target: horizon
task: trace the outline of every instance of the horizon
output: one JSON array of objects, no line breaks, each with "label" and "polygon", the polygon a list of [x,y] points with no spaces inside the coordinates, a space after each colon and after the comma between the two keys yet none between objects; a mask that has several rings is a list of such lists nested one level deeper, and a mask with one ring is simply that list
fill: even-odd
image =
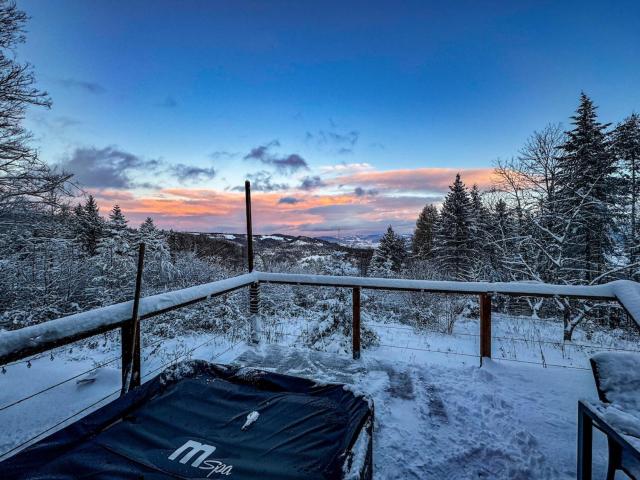
[{"label": "horizon", "polygon": [[117,202],[134,225],[150,215],[160,227],[182,231],[213,229],[234,234],[244,230],[242,181],[251,179],[256,232],[324,236],[378,233],[391,224],[399,233],[413,230],[418,213],[427,202],[439,204],[458,171],[467,185],[488,188],[494,160],[514,157],[529,135],[549,123],[568,125],[583,90],[595,101],[601,121],[616,123],[640,108],[639,30],[640,6],[633,2],[617,2],[613,5],[596,2],[494,2],[488,7],[465,1],[450,6],[416,2],[399,9],[389,2],[306,4],[283,2],[155,2],[152,10],[144,1],[116,9],[111,2],[44,2],[22,0],[17,3],[31,18],[27,26],[27,42],[17,50],[18,59],[33,63],[39,87],[50,91],[53,109],[30,109],[26,123],[43,160],[74,173],[77,181],[96,198],[104,215]]}]

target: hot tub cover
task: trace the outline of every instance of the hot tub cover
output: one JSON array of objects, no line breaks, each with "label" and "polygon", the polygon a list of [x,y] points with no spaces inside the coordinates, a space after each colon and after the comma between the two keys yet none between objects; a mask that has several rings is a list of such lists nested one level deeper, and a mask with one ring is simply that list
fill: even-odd
[{"label": "hot tub cover", "polygon": [[[371,425],[373,412],[368,402],[337,384],[319,385],[310,380],[258,370],[210,364],[202,361],[191,361],[169,368],[156,378],[0,464],[0,478],[5,479],[69,479],[73,478],[110,479],[222,478],[237,479],[325,479],[342,478],[344,465],[351,449],[365,425]],[[371,463],[370,443],[367,459]]]}]

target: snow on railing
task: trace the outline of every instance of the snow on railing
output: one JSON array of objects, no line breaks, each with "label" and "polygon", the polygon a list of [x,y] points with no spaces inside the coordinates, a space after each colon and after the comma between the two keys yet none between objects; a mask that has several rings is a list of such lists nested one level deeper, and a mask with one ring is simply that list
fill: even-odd
[{"label": "snow on railing", "polygon": [[[58,344],[66,344],[120,327],[132,318],[133,301],[120,303],[75,314],[12,331],[0,332],[0,365],[21,358],[43,351],[44,347],[52,348]],[[142,298],[139,307],[139,318],[143,319],[151,317],[247,286],[259,280],[255,272],[205,284]]]},{"label": "snow on railing", "polygon": [[[463,282],[318,275],[254,272],[248,274],[175,291],[142,298],[140,304],[140,320],[257,283],[271,283],[299,285],[447,293],[488,295],[501,294],[517,296],[568,297],[596,300],[617,300],[625,309],[638,325],[640,325],[640,283],[622,280],[591,286],[546,284],[530,282]],[[119,327],[131,319],[133,302],[129,301],[65,317],[22,329],[0,333],[0,365],[18,359]]]},{"label": "snow on railing", "polygon": [[413,291],[441,293],[476,294],[486,293],[491,294],[501,294],[518,296],[569,297],[590,299],[613,300],[618,299],[617,292],[623,291],[632,295],[640,295],[640,284],[630,281],[616,281],[605,284],[589,286],[553,284],[549,284],[534,282],[476,282],[419,280],[346,276],[339,276],[275,273],[257,272],[260,283],[274,283],[315,286],[358,287],[370,289]]}]

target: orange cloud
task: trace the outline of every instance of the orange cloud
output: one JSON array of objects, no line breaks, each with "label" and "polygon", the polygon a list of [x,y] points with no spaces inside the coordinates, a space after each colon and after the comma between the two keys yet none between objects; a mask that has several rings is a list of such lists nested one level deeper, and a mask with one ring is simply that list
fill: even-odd
[{"label": "orange cloud", "polygon": [[364,171],[335,177],[325,182],[334,185],[365,186],[388,191],[401,191],[446,192],[448,187],[454,180],[456,173],[460,173],[463,181],[469,186],[475,183],[481,188],[486,188],[490,185],[493,172],[493,168],[469,169],[437,168],[419,168],[415,169],[404,169],[385,171]]},{"label": "orange cloud", "polygon": [[[426,203],[439,203],[458,170],[468,186],[476,182],[482,189],[490,185],[491,169],[460,170],[443,168],[422,168],[385,171],[352,171],[328,178],[325,182],[333,191],[329,193],[317,190],[312,193],[298,190],[283,192],[252,192],[254,230],[259,233],[330,234],[338,230],[345,232],[378,232],[390,224],[402,231],[412,230],[419,212]],[[198,188],[166,188],[144,195],[136,196],[126,190],[97,191],[96,196],[103,213],[107,211],[117,202],[134,227],[148,216],[152,217],[160,227],[191,231],[213,231],[243,232],[245,227],[244,192]],[[355,187],[367,188],[378,193],[369,195],[356,195]],[[295,201],[281,202],[284,196]]]}]

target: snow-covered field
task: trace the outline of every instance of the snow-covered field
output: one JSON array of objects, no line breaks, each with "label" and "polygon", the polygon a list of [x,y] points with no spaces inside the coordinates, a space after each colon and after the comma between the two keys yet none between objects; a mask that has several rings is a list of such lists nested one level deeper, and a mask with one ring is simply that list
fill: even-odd
[{"label": "snow-covered field", "polygon": [[[313,378],[321,382],[344,382],[372,397],[376,408],[375,444],[374,451],[376,478],[464,479],[469,478],[575,478],[576,400],[597,398],[587,358],[602,347],[637,349],[637,343],[614,333],[590,333],[577,329],[573,344],[561,344],[562,325],[556,322],[495,315],[493,321],[493,358],[479,367],[477,322],[460,318],[451,334],[416,329],[398,323],[364,322],[378,335],[379,344],[363,351],[361,361],[352,361],[341,343],[329,338],[319,352],[304,348],[300,338],[309,326],[303,321],[264,321],[261,345],[249,348],[237,332],[233,336],[197,335],[168,340],[143,337],[143,375],[146,380],[176,359],[197,358],[223,363],[239,363]],[[70,422],[118,396],[120,387],[119,340],[115,335],[97,345],[60,350],[30,362],[8,366],[0,379],[0,452],[8,452],[45,429],[58,429],[70,415],[79,412]],[[604,472],[607,448],[602,438],[596,438],[595,475]],[[73,379],[19,403],[14,402],[71,378]]]}]

